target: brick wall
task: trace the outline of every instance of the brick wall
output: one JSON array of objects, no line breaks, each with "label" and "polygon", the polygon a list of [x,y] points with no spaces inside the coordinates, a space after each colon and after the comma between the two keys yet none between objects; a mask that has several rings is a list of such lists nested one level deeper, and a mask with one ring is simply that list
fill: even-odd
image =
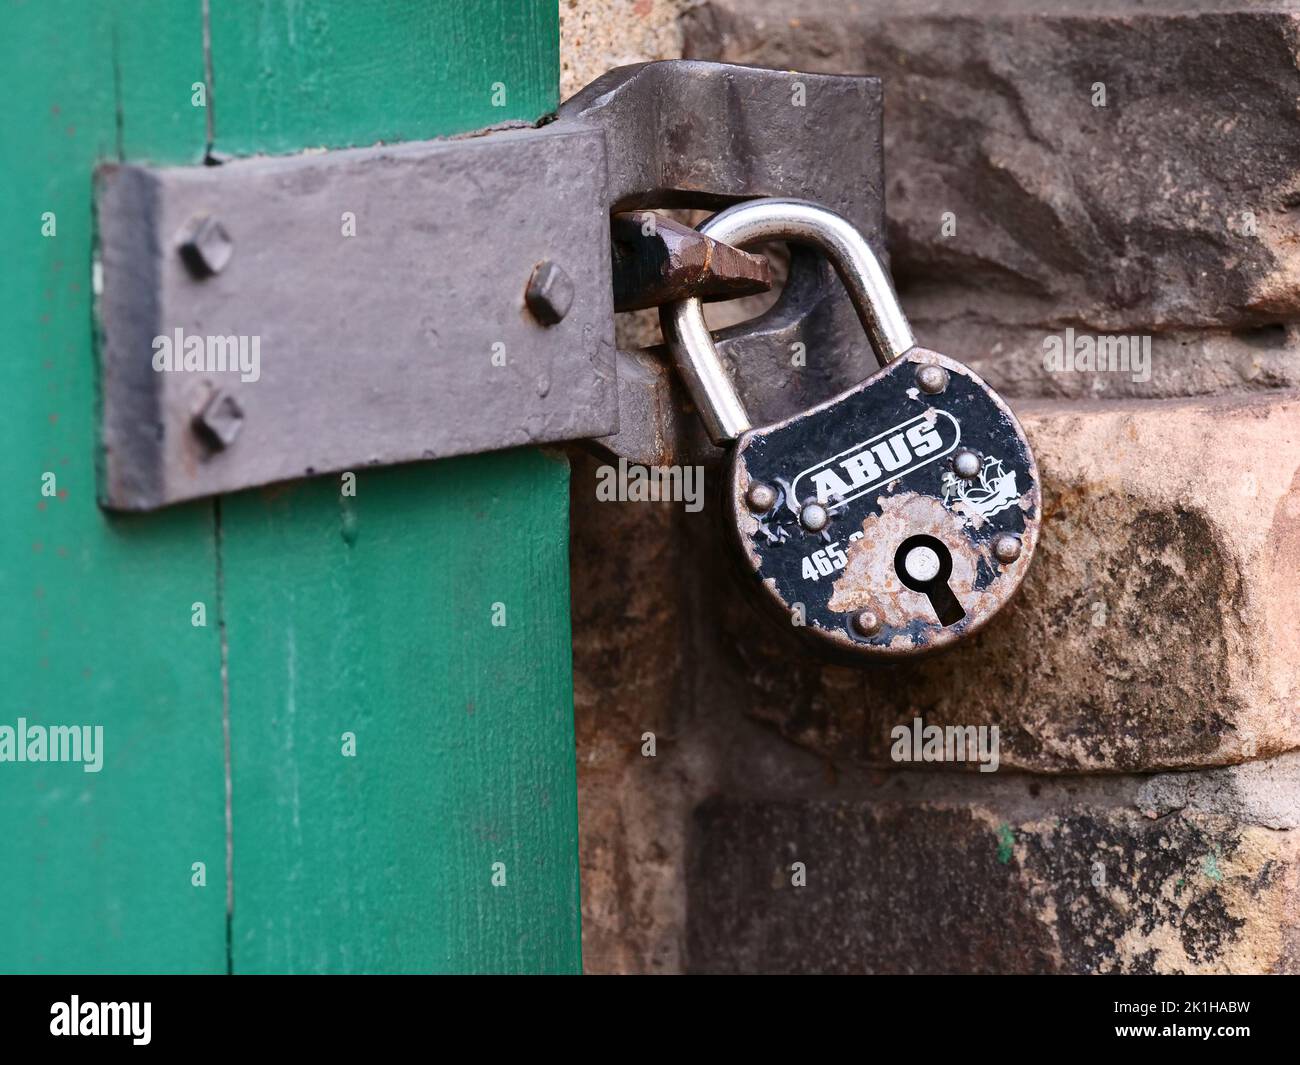
[{"label": "brick wall", "polygon": [[[572,553],[586,968],[593,971],[1297,972],[1300,958],[1300,633],[1295,588],[1300,566],[1300,4],[1190,4],[1148,14],[1140,4],[1068,4],[1068,14],[1032,14],[1042,4],[759,0],[561,4],[568,91],[610,65],[678,54],[783,68],[880,74],[885,80],[887,199],[892,267],[920,342],[963,359],[1011,398],[1034,445],[1045,485],[1042,545],[1019,600],[971,642],[935,659],[862,672],[816,663],[757,622],[734,586],[709,519],[660,505],[595,503],[595,458],[575,461]],[[903,767],[891,760],[890,728],[918,717],[935,725],[999,726],[998,772],[951,765]],[[1140,370],[1060,372],[1044,363],[1046,337],[1073,335],[1149,337],[1150,360]]]}]

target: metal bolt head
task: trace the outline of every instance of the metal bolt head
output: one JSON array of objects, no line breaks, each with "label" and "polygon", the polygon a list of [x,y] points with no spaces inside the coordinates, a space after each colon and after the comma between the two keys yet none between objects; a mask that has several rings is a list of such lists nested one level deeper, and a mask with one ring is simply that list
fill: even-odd
[{"label": "metal bolt head", "polygon": [[570,310],[574,299],[574,287],[572,281],[564,270],[552,261],[546,260],[535,266],[526,288],[525,301],[530,312],[542,325],[553,325],[562,320]]},{"label": "metal bolt head", "polygon": [[1007,563],[1013,562],[1021,555],[1022,545],[1020,537],[1009,533],[1003,533],[996,538],[993,545],[993,554],[1000,562]]},{"label": "metal bolt head", "polygon": [[193,420],[193,426],[196,432],[208,442],[214,449],[221,450],[233,444],[242,426],[244,412],[235,398],[228,393],[220,390],[214,392]]},{"label": "metal bolt head", "polygon": [[855,631],[861,636],[868,637],[876,635],[883,626],[883,620],[877,611],[869,607],[858,612],[851,618],[851,623]]},{"label": "metal bolt head", "polygon": [[800,514],[800,521],[808,531],[818,532],[825,528],[829,521],[829,513],[823,505],[813,500],[803,505]]},{"label": "metal bolt head", "polygon": [[949,375],[943,367],[932,364],[927,364],[920,367],[916,373],[916,381],[921,391],[935,396],[945,391],[949,381]]},{"label": "metal bolt head", "polygon": [[218,220],[209,215],[199,215],[191,219],[182,235],[179,251],[183,260],[195,276],[201,278],[217,274],[227,265],[233,254],[233,239]]},{"label": "metal bolt head", "polygon": [[777,504],[777,490],[770,485],[760,482],[756,482],[750,485],[746,496],[747,504],[751,510],[759,513],[771,510]]},{"label": "metal bolt head", "polygon": [[968,480],[977,477],[980,473],[983,465],[981,457],[978,453],[967,449],[960,449],[953,459],[953,469],[958,476]]}]

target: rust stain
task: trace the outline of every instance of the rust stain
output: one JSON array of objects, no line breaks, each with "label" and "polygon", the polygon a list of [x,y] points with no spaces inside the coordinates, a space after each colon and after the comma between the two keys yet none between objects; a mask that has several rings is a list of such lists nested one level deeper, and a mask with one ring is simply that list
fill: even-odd
[{"label": "rust stain", "polygon": [[[999,591],[974,587],[981,557],[1001,574],[993,586],[1014,587],[1015,582],[1003,581],[1021,562],[1003,567],[969,540],[965,521],[935,497],[916,493],[902,493],[877,499],[882,513],[864,518],[862,538],[848,544],[846,566],[834,584],[828,605],[832,611],[848,613],[870,607],[878,612],[887,626],[901,628],[919,618],[933,626],[921,642],[933,646],[947,643],[997,610],[1005,598]],[[948,585],[967,616],[947,629],[939,625],[928,596],[904,586],[895,569],[894,556],[900,542],[918,533],[933,536],[945,545],[953,558]],[[913,648],[912,638],[900,635],[891,640],[889,647],[903,652]]]}]

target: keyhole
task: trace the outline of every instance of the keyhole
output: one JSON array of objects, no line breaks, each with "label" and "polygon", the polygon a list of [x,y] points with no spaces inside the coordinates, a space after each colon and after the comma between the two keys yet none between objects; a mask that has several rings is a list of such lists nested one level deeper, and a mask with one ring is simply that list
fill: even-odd
[{"label": "keyhole", "polygon": [[900,544],[895,555],[895,569],[902,583],[910,589],[926,595],[941,625],[947,627],[963,619],[966,615],[948,583],[952,570],[952,557],[948,548],[937,538],[923,534],[909,537]]}]

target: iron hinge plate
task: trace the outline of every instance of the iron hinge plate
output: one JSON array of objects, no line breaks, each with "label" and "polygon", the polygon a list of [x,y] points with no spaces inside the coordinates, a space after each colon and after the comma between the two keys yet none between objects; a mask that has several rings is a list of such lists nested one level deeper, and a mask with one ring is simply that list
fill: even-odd
[{"label": "iron hinge plate", "polygon": [[[615,351],[609,215],[640,208],[719,207],[755,196],[793,196],[827,204],[848,218],[883,252],[882,94],[879,80],[680,60],[610,70],[567,102],[549,124],[430,142],[244,160],[193,168],[103,167],[98,176],[103,471],[100,500],[111,509],[140,510],[304,476],[526,445],[583,439],[634,462],[673,463],[709,447],[659,351]],[[866,376],[874,362],[854,313],[830,267],[809,251],[794,249],[787,283],[775,307],[717,338],[724,361],[745,368],[737,383],[752,416],[765,421],[837,393]],[[531,313],[524,297],[536,266],[556,263],[561,304],[572,292],[572,307],[554,323],[549,303]],[[207,356],[257,341],[257,376],[203,368]],[[179,347],[180,372],[154,369],[162,352]],[[204,360],[193,373],[182,368],[188,343],[199,343]],[[791,352],[814,350],[792,388]]]},{"label": "iron hinge plate", "polygon": [[[104,503],[115,509],[138,510],[306,475],[609,434],[618,428],[604,136],[598,131],[540,128],[446,141],[246,160],[200,168],[105,167],[99,175],[101,359],[105,458]],[[557,261],[572,282],[573,306],[557,324],[543,326],[524,307],[525,288],[536,264]],[[181,252],[196,226],[204,226],[214,273]]]}]

